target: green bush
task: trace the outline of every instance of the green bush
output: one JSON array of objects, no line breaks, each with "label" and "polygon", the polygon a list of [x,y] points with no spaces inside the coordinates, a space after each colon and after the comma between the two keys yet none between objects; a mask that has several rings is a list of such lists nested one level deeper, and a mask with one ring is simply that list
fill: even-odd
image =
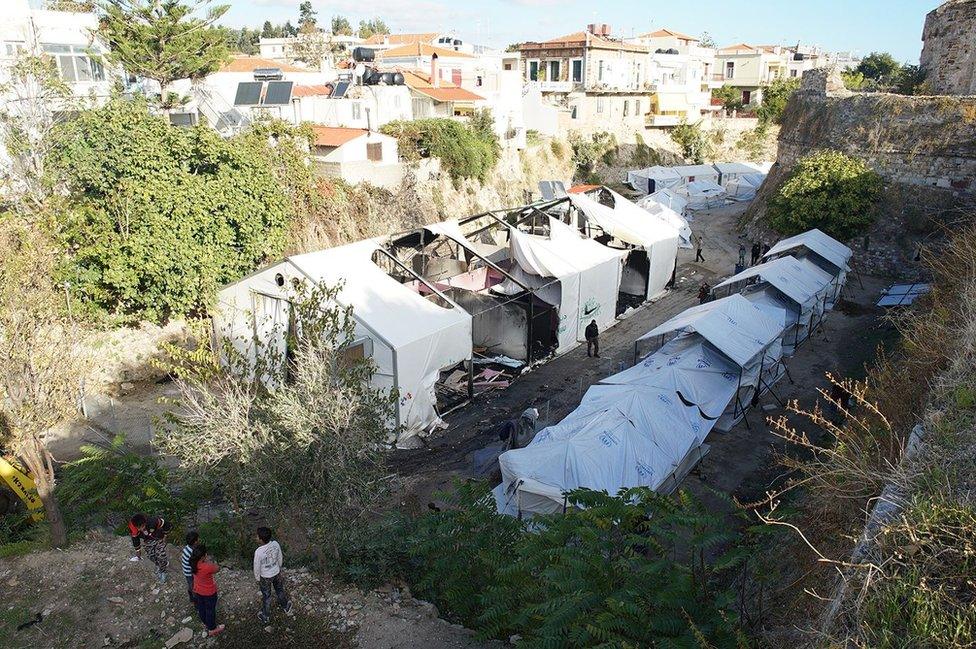
[{"label": "green bush", "polygon": [[485,111],[479,111],[473,117],[469,125],[447,118],[434,118],[410,121],[395,121],[381,126],[381,132],[397,138],[401,157],[410,160],[432,157],[440,159],[442,165],[456,184],[463,179],[474,179],[484,181],[497,162],[500,149],[497,137],[486,123]]},{"label": "green bush", "polygon": [[711,148],[706,135],[698,123],[690,124],[684,120],[670,131],[670,135],[673,141],[681,148],[682,156],[696,164],[703,164],[706,158],[711,157]]},{"label": "green bush", "polygon": [[734,111],[741,110],[744,105],[742,99],[742,91],[728,84],[724,84],[719,88],[713,89],[711,94],[712,98],[720,100],[723,108],[728,115],[731,115]]},{"label": "green bush", "polygon": [[205,124],[192,128],[173,128],[161,117],[150,113],[144,101],[113,99],[101,108],[85,111],[76,119],[64,124],[56,133],[48,165],[53,178],[66,188],[69,202],[60,223],[70,256],[63,278],[88,306],[124,317],[163,321],[169,318],[202,311],[212,300],[217,286],[237,278],[282,251],[289,206],[287,198],[267,159],[271,158],[267,140],[243,136],[225,140]]},{"label": "green bush", "polygon": [[788,102],[790,98],[800,87],[800,78],[779,78],[763,88],[762,101],[757,113],[760,125],[765,126],[769,124],[780,124]]},{"label": "green bush", "polygon": [[616,496],[584,490],[570,493],[568,513],[534,518],[531,531],[524,521],[498,514],[486,485],[471,484],[460,487],[456,507],[422,517],[410,542],[415,593],[434,601],[442,612],[480,631],[486,637],[521,636],[520,647],[737,646],[738,638],[726,594],[715,586],[719,566],[735,566],[738,557],[726,554],[711,565],[702,558],[732,538],[720,516],[708,515],[703,506],[685,493],[670,499],[643,488],[623,490]]},{"label": "green bush", "polygon": [[630,166],[637,168],[644,168],[656,165],[661,164],[661,155],[657,150],[647,145],[640,133],[635,133],[636,146],[630,160]]},{"label": "green bush", "polygon": [[587,137],[576,131],[570,131],[568,135],[568,141],[572,151],[572,159],[576,167],[576,177],[584,182],[593,175],[594,166],[597,160],[602,159],[607,165],[612,164],[616,156],[617,139],[613,134],[606,132],[598,132]]},{"label": "green bush", "polygon": [[862,161],[835,150],[821,150],[799,160],[790,175],[770,200],[767,215],[769,225],[783,234],[792,235],[815,227],[843,241],[864,232],[873,222],[877,213],[882,184],[881,178]]}]

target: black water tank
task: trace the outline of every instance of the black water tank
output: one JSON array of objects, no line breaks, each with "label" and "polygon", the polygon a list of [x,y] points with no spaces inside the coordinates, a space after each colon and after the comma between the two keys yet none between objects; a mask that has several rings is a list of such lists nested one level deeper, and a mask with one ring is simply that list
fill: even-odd
[{"label": "black water tank", "polygon": [[374,85],[379,83],[381,74],[373,68],[367,68],[363,75],[362,82],[365,85]]},{"label": "black water tank", "polygon": [[358,62],[373,62],[375,59],[375,52],[373,49],[364,47],[354,47],[352,54],[354,60]]},{"label": "black water tank", "polygon": [[399,72],[393,73],[393,85],[405,85],[405,79],[403,74]]}]

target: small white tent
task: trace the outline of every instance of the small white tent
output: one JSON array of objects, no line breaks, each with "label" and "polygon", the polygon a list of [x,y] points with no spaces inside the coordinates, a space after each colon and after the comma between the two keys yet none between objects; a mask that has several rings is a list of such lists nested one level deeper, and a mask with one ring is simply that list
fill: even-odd
[{"label": "small white tent", "polygon": [[675,212],[684,218],[685,210],[687,206],[687,200],[674,191],[672,188],[665,188],[655,192],[638,200],[637,205],[647,210],[650,204],[657,203]]},{"label": "small white tent", "polygon": [[[569,351],[579,342],[585,340],[584,329],[594,319],[602,331],[615,323],[617,298],[621,277],[621,260],[626,251],[611,249],[595,241],[583,238],[569,226],[554,217],[549,217],[549,237],[529,234],[510,226],[510,256],[516,265],[511,272],[521,282],[533,287],[550,286],[536,295],[559,308],[558,353]],[[559,280],[554,284],[551,279]]]},{"label": "small white tent", "polygon": [[675,191],[687,201],[687,210],[697,210],[706,209],[718,206],[723,203],[726,192],[721,186],[711,180],[696,180],[676,188]]},{"label": "small white tent", "polygon": [[723,183],[728,198],[738,202],[750,201],[755,198],[758,190],[766,178],[764,174],[756,173],[742,175]]},{"label": "small white tent", "polygon": [[377,368],[372,381],[377,388],[399,390],[395,424],[402,426],[398,443],[429,430],[440,421],[436,408],[435,384],[441,370],[471,358],[471,316],[429,284],[433,299],[428,299],[393,278],[373,262],[373,254],[384,254],[374,239],[348,245],[290,257],[227,286],[218,292],[218,306],[214,321],[215,332],[254,360],[257,343],[274,346],[283,353],[291,318],[291,301],[294,282],[341,287],[336,300],[340,306],[351,307],[361,353],[375,361]]},{"label": "small white tent", "polygon": [[853,253],[849,247],[817,229],[813,229],[805,232],[779,241],[764,255],[764,259],[770,260],[789,255],[802,259],[806,258],[833,277],[832,281],[834,289],[829,306],[838,298],[846,280],[846,276],[850,269],[849,263]]},{"label": "small white tent", "polygon": [[719,162],[713,164],[714,168],[718,171],[719,175],[718,184],[725,186],[731,181],[747,175],[765,174],[759,166],[750,163],[742,162]]},{"label": "small white tent", "polygon": [[655,218],[616,192],[606,189],[614,200],[614,207],[609,207],[582,193],[569,195],[570,201],[589,219],[607,234],[627,244],[638,246],[646,252],[649,263],[645,299],[652,299],[662,293],[673,275],[679,241],[679,232],[674,226],[662,219]]},{"label": "small white tent", "polygon": [[711,165],[703,164],[698,165],[684,165],[672,167],[672,170],[679,174],[684,184],[703,181],[719,184],[719,171]]},{"label": "small white tent", "polygon": [[651,167],[627,172],[627,184],[637,191],[648,194],[654,193],[662,189],[675,187],[683,182],[679,173],[671,168],[656,165]]}]

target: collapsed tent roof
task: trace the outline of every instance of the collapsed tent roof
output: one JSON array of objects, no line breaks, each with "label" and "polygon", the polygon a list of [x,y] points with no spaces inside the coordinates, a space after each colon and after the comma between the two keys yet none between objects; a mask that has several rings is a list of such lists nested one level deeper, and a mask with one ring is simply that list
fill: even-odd
[{"label": "collapsed tent roof", "polygon": [[641,336],[638,340],[644,340],[669,333],[696,332],[740,366],[745,366],[784,332],[785,309],[764,305],[754,304],[737,293],[729,296],[690,308]]},{"label": "collapsed tent roof", "polygon": [[716,285],[715,289],[746,281],[755,277],[769,283],[805,310],[812,308],[824,294],[825,289],[831,284],[832,278],[825,272],[817,268],[803,265],[794,257],[787,256],[748,268]]},{"label": "collapsed tent roof", "polygon": [[570,201],[590,219],[608,234],[628,244],[644,247],[649,250],[661,241],[678,240],[678,230],[662,220],[650,218],[648,213],[615,192],[607,189],[614,199],[614,208],[604,205],[585,194],[570,194]]},{"label": "collapsed tent roof", "polygon": [[774,258],[795,249],[804,247],[815,253],[839,269],[845,271],[850,270],[848,263],[853,254],[851,249],[818,229],[813,229],[779,241],[763,257]]}]

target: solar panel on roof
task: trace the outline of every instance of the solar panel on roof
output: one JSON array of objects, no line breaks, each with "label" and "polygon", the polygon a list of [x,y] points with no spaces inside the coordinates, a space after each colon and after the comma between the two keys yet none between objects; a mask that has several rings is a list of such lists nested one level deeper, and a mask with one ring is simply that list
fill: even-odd
[{"label": "solar panel on roof", "polygon": [[340,98],[344,96],[348,90],[351,84],[347,81],[341,81],[336,84],[331,96],[334,98]]},{"label": "solar panel on roof", "polygon": [[266,105],[287,105],[291,100],[292,92],[294,83],[291,81],[272,81],[267,84],[267,88],[263,102]]},{"label": "solar panel on roof", "polygon": [[261,91],[263,86],[262,82],[239,82],[237,89],[234,102],[234,106],[249,105],[256,105],[260,103]]}]

